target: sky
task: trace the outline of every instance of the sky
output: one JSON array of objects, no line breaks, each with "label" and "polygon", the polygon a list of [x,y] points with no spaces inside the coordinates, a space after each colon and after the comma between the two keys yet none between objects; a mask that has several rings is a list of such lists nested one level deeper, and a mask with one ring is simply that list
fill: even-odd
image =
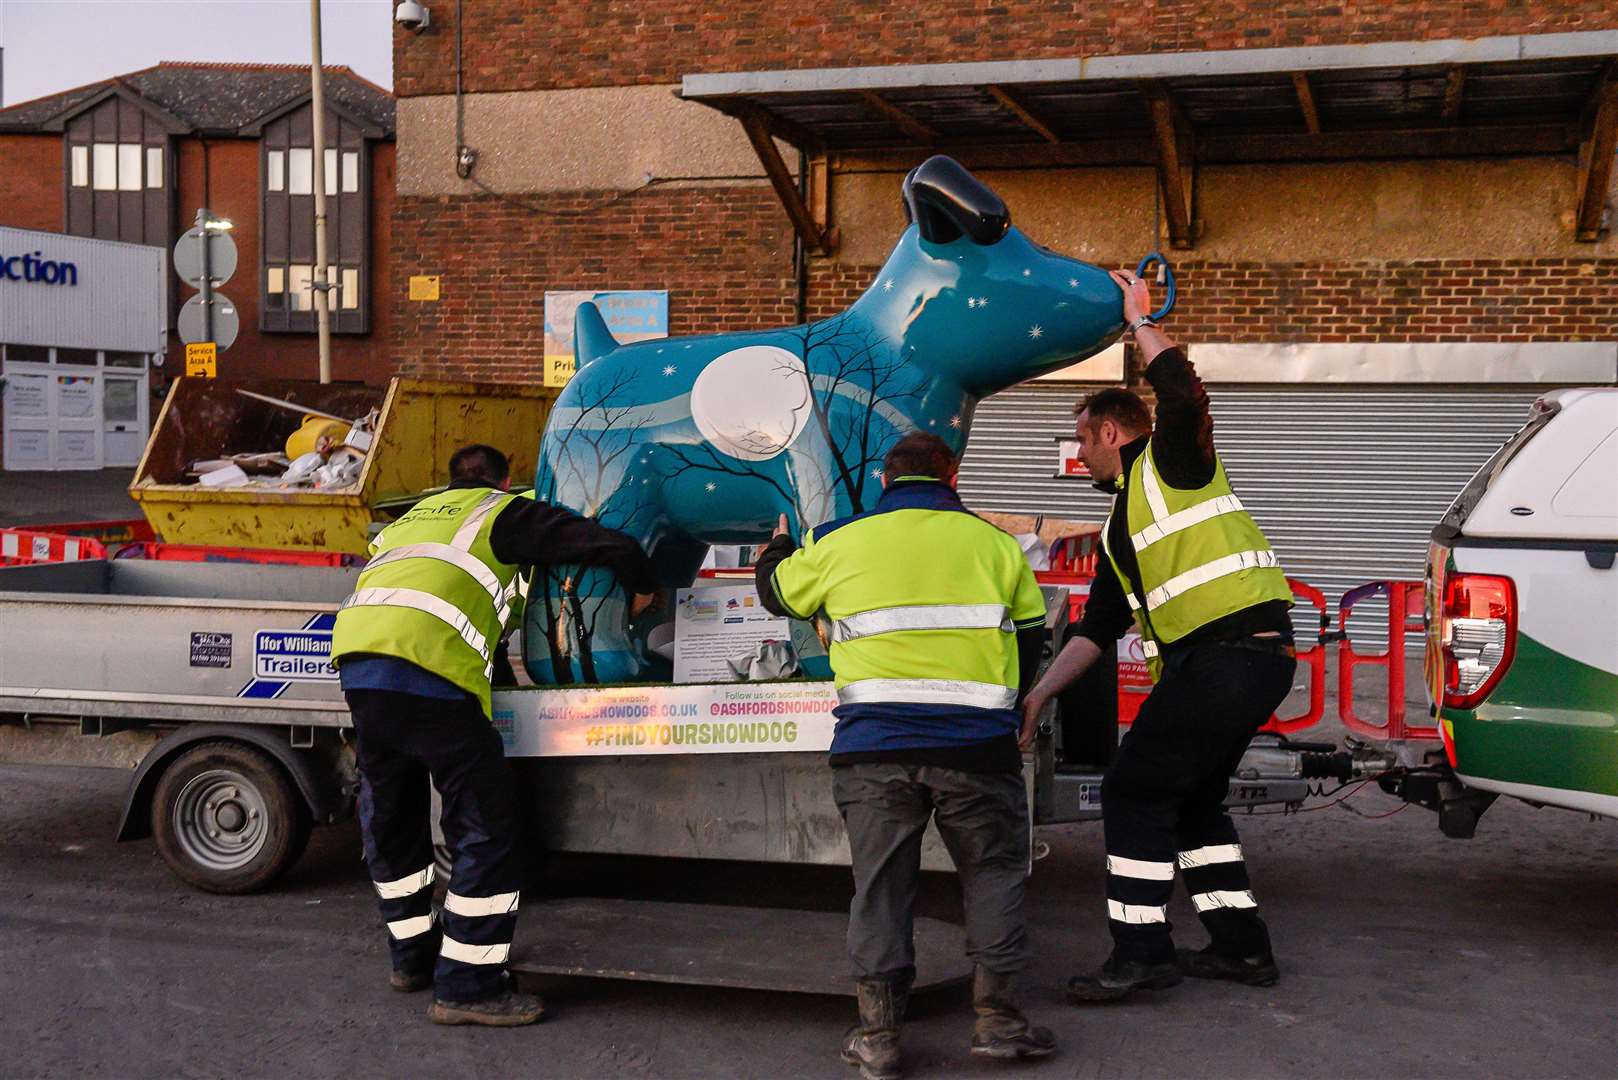
[{"label": "sky", "polygon": [[[3,104],[9,105],[171,60],[308,64],[310,57],[309,0],[0,0],[0,46],[3,56]],[[322,0],[323,48],[326,65],[345,64],[366,78],[391,89],[392,0]]]}]

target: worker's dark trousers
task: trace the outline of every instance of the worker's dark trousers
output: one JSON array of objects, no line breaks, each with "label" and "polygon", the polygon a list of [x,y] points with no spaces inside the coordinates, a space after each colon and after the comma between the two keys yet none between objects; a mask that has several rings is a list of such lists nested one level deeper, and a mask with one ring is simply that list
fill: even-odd
[{"label": "worker's dark trousers", "polygon": [[1029,856],[1028,805],[1023,779],[1019,772],[982,773],[908,764],[861,763],[833,767],[833,792],[849,836],[855,885],[847,941],[855,978],[905,978],[914,976],[913,907],[919,881],[922,838],[929,819],[936,819],[939,832],[957,867],[963,893],[967,956],[997,973],[1014,974],[1025,967],[1029,951],[1023,907]]},{"label": "worker's dark trousers", "polygon": [[[496,996],[504,991],[503,973],[514,934],[520,886],[514,790],[501,739],[473,698],[451,701],[380,690],[352,690],[345,693],[354,721],[360,782],[359,809],[366,859],[388,931],[394,969],[412,974],[433,970],[435,997],[460,1003]],[[452,875],[441,914],[432,909],[434,862],[431,843],[429,775],[442,800],[441,830],[453,857]]]},{"label": "worker's dark trousers", "polygon": [[1270,950],[1268,932],[1257,910],[1236,830],[1224,807],[1229,780],[1248,743],[1289,692],[1297,661],[1284,654],[1214,643],[1169,652],[1159,680],[1123,740],[1102,784],[1109,922],[1116,960],[1161,963],[1175,959],[1167,911],[1177,866],[1216,951],[1231,956],[1253,956]]}]

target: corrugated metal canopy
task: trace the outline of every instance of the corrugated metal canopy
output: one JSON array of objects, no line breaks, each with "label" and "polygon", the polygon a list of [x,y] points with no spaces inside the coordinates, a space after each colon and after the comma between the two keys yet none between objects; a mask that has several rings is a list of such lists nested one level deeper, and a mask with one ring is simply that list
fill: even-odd
[{"label": "corrugated metal canopy", "polygon": [[[1072,151],[1089,146],[1110,161],[1150,160],[1149,102],[1166,92],[1198,145],[1197,157],[1204,161],[1445,153],[1564,152],[1577,147],[1579,123],[1618,53],[1618,30],[1484,39],[1041,60],[686,75],[680,94],[733,115],[762,117],[776,136],[814,153],[1040,145]],[[1408,133],[1445,130],[1458,134],[1429,146]]]}]

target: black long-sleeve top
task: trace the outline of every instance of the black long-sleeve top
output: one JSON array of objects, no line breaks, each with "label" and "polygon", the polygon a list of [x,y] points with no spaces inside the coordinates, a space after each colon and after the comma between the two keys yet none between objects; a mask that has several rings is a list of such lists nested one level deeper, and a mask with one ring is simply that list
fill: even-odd
[{"label": "black long-sleeve top", "polygon": [[[1121,447],[1121,471],[1107,541],[1124,580],[1110,570],[1110,561],[1095,577],[1076,633],[1104,649],[1127,633],[1134,620],[1123,589],[1128,588],[1142,606],[1146,603],[1128,521],[1126,480],[1135,461],[1150,443],[1160,477],[1171,487],[1185,491],[1204,487],[1214,479],[1216,462],[1207,392],[1182,349],[1174,346],[1157,355],[1144,373],[1158,398],[1154,430]],[[1206,641],[1228,641],[1259,634],[1276,634],[1291,642],[1293,633],[1287,601],[1265,601],[1206,624],[1172,644],[1163,644],[1164,653]]]},{"label": "black long-sleeve top", "polygon": [[[658,587],[654,565],[640,545],[631,537],[567,509],[519,497],[511,501],[495,520],[488,537],[493,554],[502,562],[515,565],[581,564],[610,568],[626,588],[635,593],[651,593]],[[488,486],[474,481],[458,481],[449,486],[453,489]]]}]

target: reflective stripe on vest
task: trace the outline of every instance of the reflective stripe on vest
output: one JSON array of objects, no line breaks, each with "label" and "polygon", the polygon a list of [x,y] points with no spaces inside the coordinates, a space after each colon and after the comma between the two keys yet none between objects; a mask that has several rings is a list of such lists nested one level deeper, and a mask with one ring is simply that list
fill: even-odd
[{"label": "reflective stripe on vest", "polygon": [[833,626],[833,641],[840,642],[899,631],[919,630],[990,629],[1012,632],[1015,628],[1009,619],[1009,610],[1004,604],[963,604],[959,605],[921,605],[899,606],[870,610],[836,620]]},{"label": "reflective stripe on vest", "polygon": [[429,558],[450,564],[470,575],[485,589],[497,611],[500,623],[503,627],[511,616],[510,602],[516,591],[516,578],[508,586],[502,587],[497,576],[483,561],[460,547],[437,543],[425,542],[391,549],[367,562],[364,569],[368,571],[389,564],[411,558]]},{"label": "reflective stripe on vest", "polygon": [[[1200,523],[1225,514],[1239,512],[1245,508],[1234,494],[1217,497],[1168,515],[1154,522],[1131,536],[1132,544],[1137,553],[1144,551],[1152,544],[1169,536]],[[1143,475],[1150,475],[1149,469]]]},{"label": "reflective stripe on vest", "polygon": [[476,651],[485,663],[487,676],[492,678],[492,657],[487,639],[455,605],[433,594],[414,589],[374,587],[358,590],[344,601],[342,609],[361,607],[399,607],[411,609],[436,617],[457,631],[464,642]]},{"label": "reflective stripe on vest", "polygon": [[493,491],[478,503],[466,520],[457,530],[451,542],[454,547],[464,550],[469,550],[476,539],[482,524],[495,507],[508,497],[507,493],[500,491]]},{"label": "reflective stripe on vest", "polygon": [[935,679],[878,679],[861,680],[838,688],[837,693],[840,705],[879,702],[893,702],[960,705],[988,709],[1011,709],[1016,703],[1017,689],[997,684],[959,680]]},{"label": "reflective stripe on vest", "polygon": [[1152,611],[1179,595],[1199,586],[1228,575],[1251,569],[1279,567],[1278,560],[1272,550],[1238,552],[1208,562],[1177,575],[1148,593],[1146,598],[1148,611]]}]

